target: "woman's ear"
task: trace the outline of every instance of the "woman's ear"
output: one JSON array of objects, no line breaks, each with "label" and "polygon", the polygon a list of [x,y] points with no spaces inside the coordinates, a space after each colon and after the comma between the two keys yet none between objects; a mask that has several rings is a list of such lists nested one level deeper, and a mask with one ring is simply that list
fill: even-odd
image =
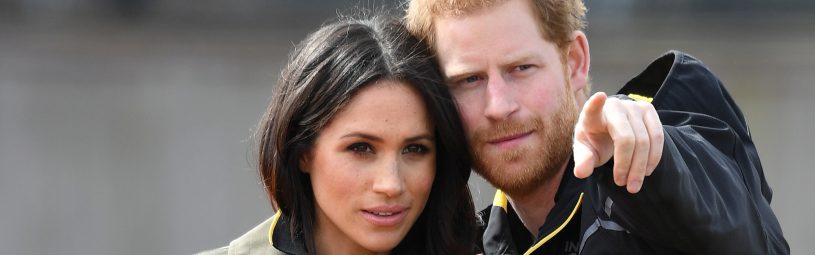
[{"label": "woman's ear", "polygon": [[307,150],[307,151],[300,155],[299,166],[300,171],[307,174],[310,173],[311,165],[310,166],[311,158],[311,154],[310,150]]}]

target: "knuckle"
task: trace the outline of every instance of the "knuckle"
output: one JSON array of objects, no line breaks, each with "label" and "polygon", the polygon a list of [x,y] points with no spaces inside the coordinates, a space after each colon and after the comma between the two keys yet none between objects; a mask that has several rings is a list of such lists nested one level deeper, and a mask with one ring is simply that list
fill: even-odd
[{"label": "knuckle", "polygon": [[650,139],[646,136],[641,136],[643,137],[638,137],[638,139],[636,139],[636,144],[637,148],[644,148],[642,149],[648,148],[648,147],[650,144]]},{"label": "knuckle", "polygon": [[654,109],[653,105],[649,103],[640,101],[636,101],[638,102],[635,102],[636,106],[641,109],[645,110],[649,110]]},{"label": "knuckle", "polygon": [[616,98],[608,98],[611,99],[606,101],[606,106],[611,107],[612,107],[621,106],[619,105],[623,102],[622,101]]},{"label": "knuckle", "polygon": [[644,175],[647,170],[647,165],[646,167],[647,161],[642,160],[644,161],[640,161],[640,165],[639,163],[636,168],[632,168],[632,172],[635,172],[637,177],[641,179]]},{"label": "knuckle", "polygon": [[613,172],[620,177],[626,176],[629,170],[631,164],[630,160],[616,160],[614,163]]},{"label": "knuckle", "polygon": [[619,134],[615,140],[616,144],[622,148],[627,149],[633,148],[635,145],[635,137],[631,134]]},{"label": "knuckle", "polygon": [[662,141],[664,138],[664,134],[661,128],[656,132],[654,132],[653,137],[656,141]]}]

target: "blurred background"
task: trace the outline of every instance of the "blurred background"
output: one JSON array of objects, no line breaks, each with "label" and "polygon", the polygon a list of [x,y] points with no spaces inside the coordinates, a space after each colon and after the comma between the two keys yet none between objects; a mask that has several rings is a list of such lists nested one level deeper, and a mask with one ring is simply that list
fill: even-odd
[{"label": "blurred background", "polygon": [[[252,132],[264,110],[289,50],[311,30],[356,6],[399,8],[397,1],[159,0],[0,0],[0,254],[188,254],[225,245],[272,214],[254,167]],[[775,191],[772,203],[794,254],[815,254],[815,244],[810,240],[815,233],[815,201],[812,197],[815,174],[806,158],[815,141],[812,97],[815,91],[815,3],[804,0],[719,0],[613,1],[589,0],[588,33],[592,56],[592,77],[597,91],[613,92],[669,48],[685,51],[703,60],[724,82],[748,118],[769,182]],[[472,189],[479,209],[491,201],[492,189],[474,176]]]}]

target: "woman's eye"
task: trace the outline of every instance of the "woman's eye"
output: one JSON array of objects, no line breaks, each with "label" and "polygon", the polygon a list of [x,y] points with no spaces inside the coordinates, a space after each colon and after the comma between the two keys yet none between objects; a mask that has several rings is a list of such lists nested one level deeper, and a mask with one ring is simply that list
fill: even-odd
[{"label": "woman's eye", "polygon": [[355,143],[348,146],[347,149],[355,153],[373,153],[373,149],[369,144],[365,143]]},{"label": "woman's eye", "polygon": [[425,154],[429,152],[429,148],[427,146],[416,144],[412,144],[405,147],[402,152],[404,154]]}]

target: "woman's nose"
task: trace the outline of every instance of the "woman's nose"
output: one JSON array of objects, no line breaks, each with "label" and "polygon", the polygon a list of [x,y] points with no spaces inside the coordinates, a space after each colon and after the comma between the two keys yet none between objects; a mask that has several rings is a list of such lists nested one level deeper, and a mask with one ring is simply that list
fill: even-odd
[{"label": "woman's nose", "polygon": [[380,167],[375,171],[376,173],[374,180],[373,188],[374,192],[381,193],[389,197],[395,197],[404,192],[404,182],[401,175],[399,161],[394,157],[390,158],[384,159]]}]

